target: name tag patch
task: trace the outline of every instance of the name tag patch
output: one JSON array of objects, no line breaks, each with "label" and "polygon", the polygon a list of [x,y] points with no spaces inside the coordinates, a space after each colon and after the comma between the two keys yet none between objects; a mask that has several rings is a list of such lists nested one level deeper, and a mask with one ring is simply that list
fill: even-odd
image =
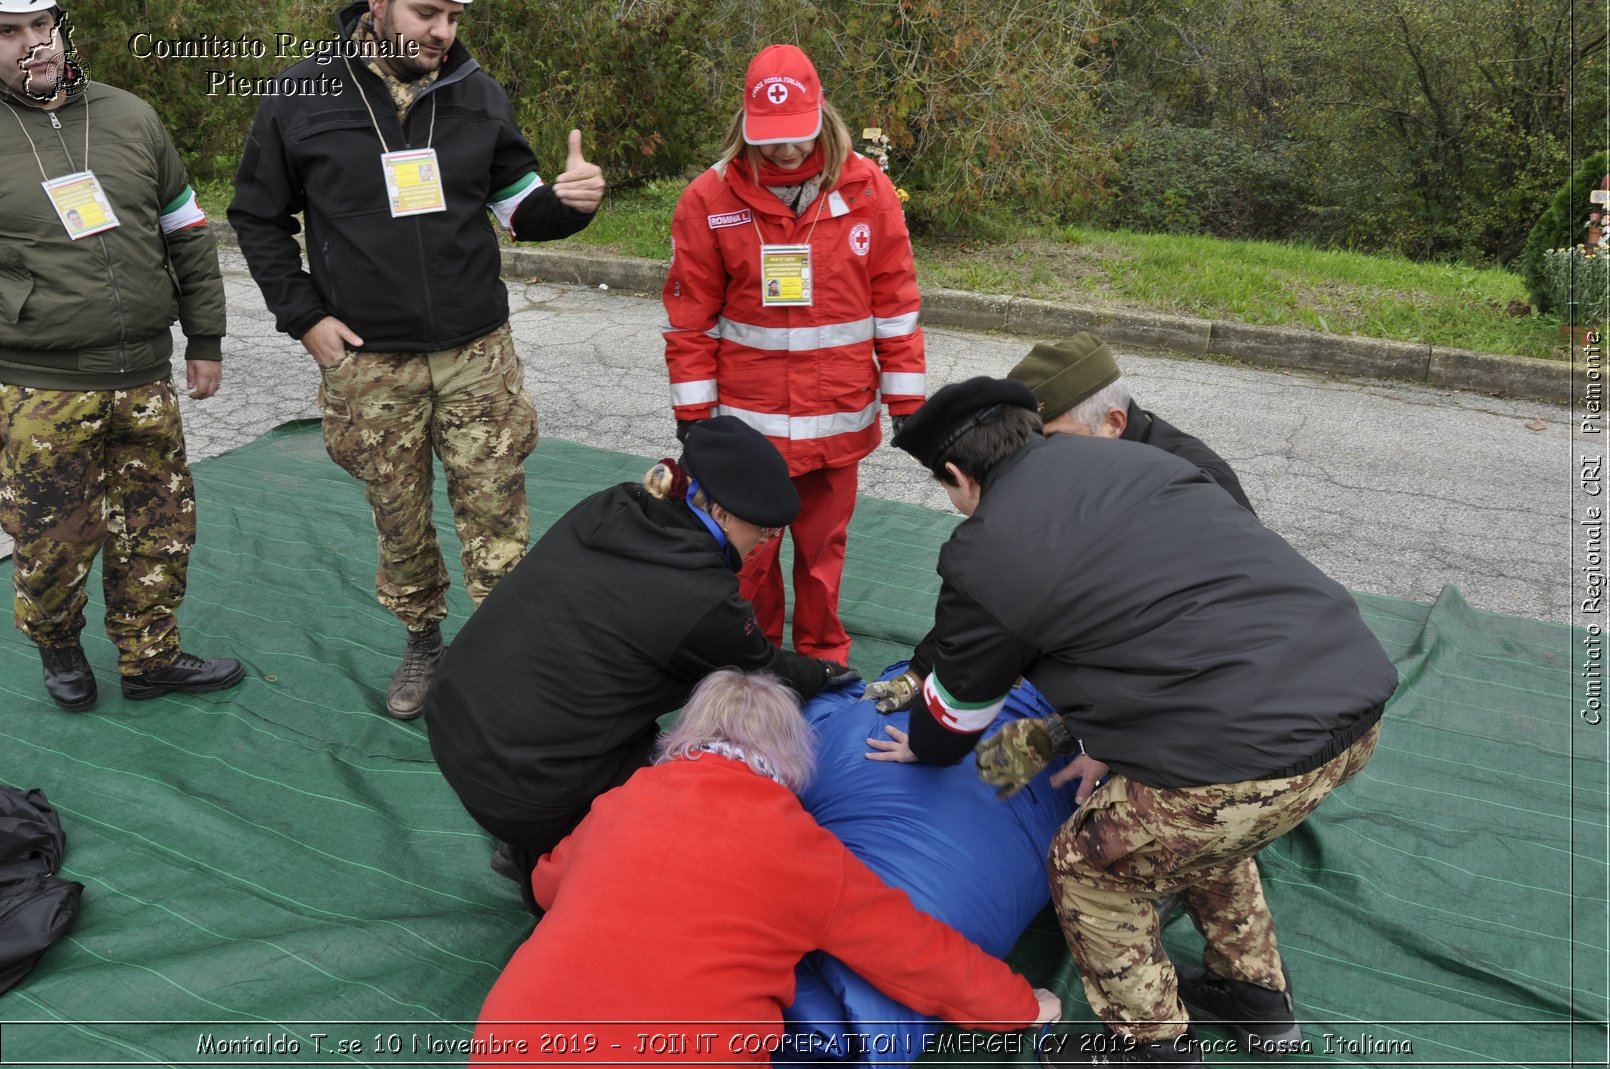
[{"label": "name tag patch", "polygon": [[715,229],[746,224],[751,221],[751,212],[747,208],[736,212],[717,214],[707,216],[708,228]]}]

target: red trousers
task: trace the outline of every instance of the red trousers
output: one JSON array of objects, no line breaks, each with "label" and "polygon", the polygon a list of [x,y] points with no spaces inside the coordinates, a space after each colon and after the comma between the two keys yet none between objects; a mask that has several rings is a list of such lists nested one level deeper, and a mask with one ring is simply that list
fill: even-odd
[{"label": "red trousers", "polygon": [[[852,641],[837,616],[848,526],[854,510],[858,485],[858,464],[809,471],[792,479],[801,500],[800,514],[789,530],[793,543],[793,584],[795,597],[792,628],[793,649],[803,655],[847,664]],[[784,581],[779,559],[782,540],[781,536],[756,549],[746,560],[740,575],[740,595],[752,603],[757,620],[772,643],[781,647],[785,608]]]}]

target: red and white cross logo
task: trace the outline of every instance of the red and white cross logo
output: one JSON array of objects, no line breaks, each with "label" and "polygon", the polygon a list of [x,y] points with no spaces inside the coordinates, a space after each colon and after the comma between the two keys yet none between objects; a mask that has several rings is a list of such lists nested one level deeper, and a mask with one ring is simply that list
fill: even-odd
[{"label": "red and white cross logo", "polygon": [[767,89],[767,95],[770,102],[779,105],[785,102],[789,94],[786,86],[781,83],[774,83]]},{"label": "red and white cross logo", "polygon": [[864,223],[857,223],[851,230],[848,236],[848,240],[853,252],[859,256],[866,256],[870,250],[871,240],[870,227]]}]

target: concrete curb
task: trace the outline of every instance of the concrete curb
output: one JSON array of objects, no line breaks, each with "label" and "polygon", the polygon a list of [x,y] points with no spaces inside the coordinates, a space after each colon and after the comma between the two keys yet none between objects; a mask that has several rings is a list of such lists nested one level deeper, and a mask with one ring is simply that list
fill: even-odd
[{"label": "concrete curb", "polygon": [[[1198,356],[1220,356],[1263,367],[1297,369],[1338,376],[1389,379],[1460,390],[1544,400],[1563,405],[1572,401],[1571,367],[1569,363],[1354,336],[1340,336],[1311,331],[941,289],[923,290],[923,323],[1052,339],[1087,329],[1112,342]],[[658,261],[557,249],[504,248],[504,272],[517,277],[654,294],[660,291],[667,265]]]},{"label": "concrete curb", "polygon": [[[1047,340],[1088,329],[1112,343],[1165,350],[1197,357],[1224,357],[1262,367],[1293,369],[1355,378],[1381,378],[1494,395],[1533,398],[1567,406],[1572,400],[1572,367],[1570,363],[1303,330],[942,289],[923,290],[923,323],[1013,334]],[[661,291],[667,266],[659,261],[564,249],[507,246],[501,251],[505,275],[543,282],[608,288],[651,295]],[[219,226],[221,241],[237,246],[232,228]]]}]

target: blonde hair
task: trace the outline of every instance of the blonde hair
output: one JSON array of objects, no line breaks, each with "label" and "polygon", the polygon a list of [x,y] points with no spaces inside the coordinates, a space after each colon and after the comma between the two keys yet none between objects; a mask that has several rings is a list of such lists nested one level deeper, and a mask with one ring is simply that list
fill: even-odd
[{"label": "blonde hair", "polygon": [[[833,105],[824,99],[822,105],[823,118],[821,131],[817,138],[824,155],[822,171],[820,175],[820,188],[825,192],[832,190],[837,183],[842,168],[852,151],[851,135],[845,122]],[[736,158],[741,152],[745,152],[751,174],[758,175],[763,160],[758,148],[745,142],[742,134],[744,113],[741,106],[733,120],[722,146],[716,167],[722,168]]]},{"label": "blonde hair", "polygon": [[707,676],[695,689],[673,727],[659,738],[658,761],[663,762],[692,754],[711,744],[727,744],[743,752],[757,771],[772,775],[797,794],[809,781],[815,767],[815,733],[800,711],[798,695],[773,675],[762,672],[749,674],[731,669],[721,669]]},{"label": "blonde hair", "polygon": [[[642,484],[649,494],[658,499],[665,500],[670,498],[677,479],[677,471],[674,466],[674,462],[661,461],[653,466],[643,477]],[[702,486],[694,494],[692,504],[705,511],[709,511],[711,501]]]}]

